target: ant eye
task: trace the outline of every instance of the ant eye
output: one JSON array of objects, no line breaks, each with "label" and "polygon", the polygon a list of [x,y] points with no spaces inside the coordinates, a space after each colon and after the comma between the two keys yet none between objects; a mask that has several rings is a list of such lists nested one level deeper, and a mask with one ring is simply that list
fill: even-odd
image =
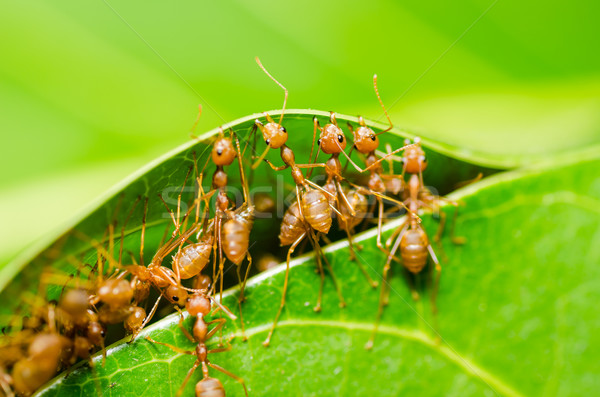
[{"label": "ant eye", "polygon": [[286,131],[285,127],[282,126],[281,129],[284,133],[287,133],[287,129]]},{"label": "ant eye", "polygon": [[218,149],[217,152],[218,155],[222,155],[223,151],[222,149]]},{"label": "ant eye", "polygon": [[376,139],[376,135],[371,135],[370,137],[372,141],[375,141]]},{"label": "ant eye", "polygon": [[341,144],[344,140],[344,136],[342,135],[338,135],[338,140]]},{"label": "ant eye", "polygon": [[266,139],[265,142],[268,146],[270,143],[270,139]]},{"label": "ant eye", "polygon": [[423,162],[427,162],[427,160],[426,156],[421,156],[421,161]]},{"label": "ant eye", "polygon": [[176,296],[172,296],[172,300],[176,302],[179,301],[179,297]]},{"label": "ant eye", "polygon": [[318,139],[317,144],[319,147],[321,144],[321,139]]},{"label": "ant eye", "polygon": [[100,333],[102,337],[105,337],[106,332],[103,330],[101,330],[101,333]]}]

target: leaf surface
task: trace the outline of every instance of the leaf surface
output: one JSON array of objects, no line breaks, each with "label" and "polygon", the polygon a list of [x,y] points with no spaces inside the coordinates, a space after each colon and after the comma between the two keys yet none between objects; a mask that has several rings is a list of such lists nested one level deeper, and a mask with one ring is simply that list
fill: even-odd
[{"label": "leaf surface", "polygon": [[[353,262],[349,261],[344,240],[326,249],[348,305],[341,310],[331,279],[327,277],[322,313],[312,311],[318,291],[318,277],[314,272],[314,263],[309,255],[293,260],[288,302],[269,349],[262,346],[280,299],[284,268],[280,267],[254,278],[247,287],[247,301],[243,306],[248,342],[241,342],[239,323],[228,323],[224,336],[235,336],[230,352],[214,354],[209,359],[244,378],[252,395],[425,395],[490,396],[571,395],[574,389],[585,395],[598,389],[600,368],[594,354],[600,350],[599,320],[593,305],[600,297],[600,247],[596,243],[600,238],[600,152],[566,162],[554,163],[492,176],[453,193],[452,198],[465,202],[457,222],[457,233],[469,239],[465,246],[452,245],[446,234],[442,242],[448,261],[443,263],[437,319],[432,314],[429,300],[431,289],[426,273],[415,280],[421,299],[413,302],[404,274],[396,263],[390,282],[391,296],[372,352],[363,349],[374,323],[379,293],[369,287]],[[131,345],[117,344],[109,350],[106,368],[96,367],[105,395],[167,395],[176,391],[195,359],[140,339]],[[89,369],[81,368],[52,382],[40,395],[77,395],[95,390]],[[170,316],[144,331],[145,335],[189,349],[194,348],[177,328],[178,316]],[[375,246],[373,229],[359,236],[364,249],[359,254],[374,276],[380,274],[385,257]],[[228,395],[243,395],[241,385],[215,371],[210,372],[224,382]],[[232,309],[237,308],[237,291],[229,291],[224,302]],[[431,237],[436,230],[436,222],[424,215],[424,223]],[[194,384],[201,376],[198,370],[189,383]],[[184,395],[193,395],[193,386],[189,384]],[[399,221],[387,225],[388,234]],[[191,328],[190,318],[184,325]]]}]

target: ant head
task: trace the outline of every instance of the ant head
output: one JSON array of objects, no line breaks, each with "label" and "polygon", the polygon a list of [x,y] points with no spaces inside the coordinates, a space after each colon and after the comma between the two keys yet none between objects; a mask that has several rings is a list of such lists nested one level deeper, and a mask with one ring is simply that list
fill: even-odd
[{"label": "ant head", "polygon": [[167,288],[166,292],[166,296],[168,300],[175,304],[179,306],[184,306],[188,298],[188,295],[184,288],[178,286],[174,286],[172,285]]},{"label": "ant head", "polygon": [[186,304],[186,308],[191,316],[196,316],[199,314],[208,315],[211,309],[211,303],[209,298],[204,295],[200,293],[195,293],[188,298]]},{"label": "ant head", "polygon": [[288,90],[265,69],[258,57],[256,57],[256,61],[259,66],[264,72],[271,79],[280,87],[284,90],[284,99],[281,114],[278,123],[275,123],[271,116],[265,113],[268,123],[264,127],[260,121],[256,120],[255,124],[259,127],[263,135],[263,138],[269,148],[275,149],[279,148],[285,144],[287,140],[287,132],[281,124],[283,119],[286,107],[288,95]]},{"label": "ant head", "polygon": [[221,166],[230,165],[235,159],[237,154],[234,147],[232,140],[221,135],[214,144],[211,155],[212,156],[212,160],[217,166]]},{"label": "ant head", "polygon": [[88,294],[84,290],[78,289],[72,289],[67,292],[60,300],[60,307],[69,314],[73,316],[80,316],[86,314],[88,307]]},{"label": "ant head", "polygon": [[[417,174],[423,171],[427,168],[427,159],[425,153],[422,148],[420,144],[420,140],[417,136],[412,143],[414,146],[410,147],[405,150],[403,158],[404,166],[405,171],[412,174]],[[410,140],[405,140],[405,144],[411,144]]]},{"label": "ant head", "polygon": [[361,153],[366,154],[370,153],[374,151],[378,148],[379,144],[379,140],[377,135],[371,128],[367,127],[362,118],[359,118],[360,127],[354,131],[354,144],[357,150]]},{"label": "ant head", "polygon": [[256,120],[255,123],[261,131],[265,142],[271,149],[277,149],[284,145],[287,142],[288,136],[286,129],[281,125],[273,121],[273,120],[269,115],[265,113],[268,122],[265,126],[260,121]]},{"label": "ant head", "polygon": [[346,145],[346,139],[342,130],[337,124],[336,118],[334,113],[332,111],[330,118],[330,122],[322,128],[318,142],[320,149],[326,154],[339,154],[345,149]]},{"label": "ant head", "polygon": [[91,321],[88,325],[86,334],[89,340],[95,345],[99,345],[103,342],[106,335],[106,332],[103,326],[97,321]]}]

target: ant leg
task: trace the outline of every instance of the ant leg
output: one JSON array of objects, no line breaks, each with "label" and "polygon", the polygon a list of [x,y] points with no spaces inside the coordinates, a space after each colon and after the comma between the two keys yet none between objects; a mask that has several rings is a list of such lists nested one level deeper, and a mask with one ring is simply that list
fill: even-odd
[{"label": "ant leg", "polygon": [[381,321],[382,313],[383,315],[385,290],[387,289],[388,283],[387,281],[388,273],[391,267],[392,256],[398,249],[400,245],[401,239],[400,235],[396,240],[392,248],[391,253],[388,257],[385,265],[383,269],[379,303],[378,307],[378,311],[373,331],[370,338],[366,344],[365,347],[366,350],[371,350],[374,344],[374,341]]},{"label": "ant leg", "polygon": [[285,164],[281,166],[274,166],[268,159],[264,159],[264,160],[273,170],[277,171],[281,171],[286,169],[290,166],[286,164]]},{"label": "ant leg", "polygon": [[325,242],[325,245],[329,245],[333,243],[332,242],[326,235],[321,235],[321,239]]},{"label": "ant leg", "polygon": [[177,306],[176,308],[180,315],[180,319],[178,325],[182,332],[190,342],[195,343],[196,343],[196,341],[189,332],[183,325],[184,319],[183,313],[181,311]]},{"label": "ant leg", "polygon": [[437,244],[438,243],[440,242],[442,238],[442,234],[444,233],[444,229],[446,226],[446,213],[438,207],[438,210],[440,218],[440,223],[437,231],[433,237],[433,242],[434,240]]},{"label": "ant leg", "polygon": [[[439,197],[438,200],[445,202],[453,206],[455,210],[452,218],[452,222],[450,228],[450,237],[452,242],[457,245],[462,245],[466,243],[466,238],[461,236],[456,236],[455,233],[456,220],[458,216],[459,202],[454,201]],[[443,210],[439,210],[440,218],[440,225],[434,239],[436,242],[440,240],[444,228],[447,215]]]},{"label": "ant leg", "polygon": [[207,326],[216,323],[217,325],[207,333],[206,338],[207,340],[214,335],[217,331],[221,330],[225,323],[226,323],[226,319],[224,318],[218,318],[220,319],[215,319],[207,323],[206,322]]},{"label": "ant leg", "polygon": [[[223,257],[223,253],[221,235],[221,223],[219,220],[218,227],[218,236],[219,258],[219,265],[220,283],[220,287],[219,296],[220,294],[219,302],[222,303],[223,297],[224,270],[225,258]],[[219,339],[219,345],[222,346],[223,344],[223,334],[221,331]]]},{"label": "ant leg", "polygon": [[339,181],[336,181],[336,184],[337,190],[347,208],[348,208],[352,217],[356,217],[356,212],[350,203],[345,193],[344,192],[342,187]]},{"label": "ant leg", "polygon": [[405,271],[406,277],[407,282],[408,282],[411,293],[411,298],[412,296],[413,301],[417,301],[421,298],[417,290],[417,283],[416,276],[411,273],[407,271]]},{"label": "ant leg", "polygon": [[[214,228],[213,233],[213,251],[212,255],[213,259],[213,266],[212,283],[211,290],[209,294],[210,295],[212,296],[216,290],[216,285],[217,287],[218,280],[216,277],[218,276],[217,269],[217,239],[218,229]],[[216,222],[218,221],[218,217],[215,221]]]},{"label": "ant leg", "polygon": [[243,378],[240,377],[215,364],[211,363],[207,364],[212,368],[221,372],[227,375],[235,380],[243,386],[246,397],[248,397],[248,393],[245,382],[244,382]]},{"label": "ant leg", "polygon": [[208,354],[217,353],[226,352],[231,350],[232,348],[231,344],[230,346],[221,348],[217,348],[213,349],[207,351]]},{"label": "ant leg", "polygon": [[[318,130],[322,131],[317,118],[315,115],[313,118],[313,126],[314,124],[313,132],[313,136],[311,146],[311,150],[309,156],[309,163],[313,163],[312,157],[314,150],[316,135],[317,130]],[[317,158],[320,152],[320,146],[318,146],[316,155],[314,159],[315,163]],[[312,169],[313,168],[309,169],[307,174],[307,178],[311,178],[310,177],[312,173]]]},{"label": "ant leg", "polygon": [[433,281],[434,285],[431,297],[431,307],[433,319],[433,328],[436,335],[435,341],[439,344],[441,340],[439,334],[439,326],[437,312],[438,314],[437,302],[437,298],[439,290],[440,279],[441,273],[441,267],[439,262],[431,246],[432,245],[428,245],[428,250],[431,257],[435,265],[435,271],[436,273]]},{"label": "ant leg", "polygon": [[466,243],[466,238],[462,236],[456,236],[455,233],[456,220],[458,216],[459,203],[454,203],[452,204],[455,208],[450,229],[450,237],[452,242],[457,245],[462,245]]},{"label": "ant leg", "polygon": [[309,174],[307,174],[307,178],[310,177],[310,170],[311,172],[313,168],[325,168],[327,164],[323,163],[311,163],[309,164],[297,164],[295,165],[299,168],[305,168],[309,169]]},{"label": "ant leg", "polygon": [[270,331],[266,339],[263,343],[265,347],[269,346],[271,338],[275,329],[280,316],[282,311],[285,304],[285,301],[288,283],[290,267],[290,259],[291,255],[302,240],[306,237],[306,233],[303,233],[290,247],[288,251],[286,265],[286,270],[282,295],[280,306],[277,313]]},{"label": "ant leg", "polygon": [[353,237],[348,227],[348,224],[347,220],[344,224],[344,230],[346,233],[349,244],[350,255],[350,259],[355,261],[361,271],[369,284],[372,288],[376,288],[379,284],[373,280],[363,265],[361,260],[359,260],[354,247]]},{"label": "ant leg", "polygon": [[313,249],[315,252],[315,256],[317,264],[317,271],[320,277],[320,284],[319,293],[316,306],[312,309],[316,312],[321,312],[321,306],[322,296],[324,285],[325,276],[321,259],[320,253],[315,246],[314,242],[316,238],[313,233],[307,237],[313,247]]},{"label": "ant leg", "polygon": [[176,346],[161,342],[155,340],[147,336],[143,339],[145,339],[153,343],[165,346],[178,353],[182,354],[191,355],[195,355],[195,352],[191,351],[187,351],[180,348]]},{"label": "ant leg", "polygon": [[461,188],[473,183],[477,182],[483,178],[483,173],[479,172],[477,176],[475,178],[461,182],[457,183],[454,188],[454,190]]},{"label": "ant leg", "polygon": [[247,253],[247,257],[248,263],[246,271],[242,285],[241,290],[241,294],[240,298],[243,302],[246,299],[244,293],[247,281],[250,271],[252,263],[252,257],[248,251]]},{"label": "ant leg", "polygon": [[[152,318],[156,311],[159,303],[163,295],[159,295],[150,313],[147,315],[139,329],[133,332],[130,342],[129,343],[133,342],[137,336],[144,328],[147,324]],[[182,321],[181,319],[180,324],[183,320],[183,316],[182,315]]]},{"label": "ant leg", "polygon": [[[378,204],[378,224],[376,245],[386,256],[391,255],[390,251],[385,247],[383,245],[381,240],[383,232],[383,224],[384,210],[383,201],[379,198],[377,198]],[[407,221],[406,220],[397,228],[400,232],[405,225]],[[393,255],[392,256],[395,261],[400,261],[400,259]],[[395,232],[390,238],[389,242],[396,236]],[[390,245],[386,241],[386,245],[388,246]]]},{"label": "ant leg", "polygon": [[445,227],[447,216],[445,212],[438,207],[434,207],[438,209],[440,220],[439,224],[438,229],[433,239],[434,242],[438,248],[441,254],[441,259],[445,262],[449,261],[446,255],[441,242],[441,238]]},{"label": "ant leg", "polygon": [[[257,168],[264,159],[269,164],[271,163],[267,160],[265,158],[270,149],[270,147],[268,144],[265,149],[261,155],[260,155],[256,161],[251,167],[253,170]],[[271,167],[273,168],[272,164]]]},{"label": "ant leg", "polygon": [[[336,199],[336,196],[330,192],[324,189],[324,188],[306,178],[305,183],[320,191],[326,195],[332,198],[332,199]],[[331,207],[333,210],[337,212],[337,211],[338,210],[333,207]]]},{"label": "ant leg", "polygon": [[[319,243],[320,233],[315,237],[313,234],[314,242],[314,247],[317,252],[317,259],[322,258],[325,263],[332,278],[338,297],[340,301],[340,307],[342,308],[346,307],[346,303],[344,299],[340,288],[332,268]],[[321,296],[319,298],[319,307],[321,300]],[[322,287],[321,289],[321,293],[322,295]],[[321,268],[322,270],[322,265]]]},{"label": "ant leg", "polygon": [[[403,223],[401,228],[397,228],[401,231],[397,235],[398,240],[401,241],[404,234],[409,227],[408,220]],[[408,278],[409,287],[411,290],[411,294],[414,300],[418,300],[419,296],[414,287],[411,280],[409,276]],[[390,290],[388,287],[385,294],[383,298],[383,305],[386,306],[389,304],[389,300]],[[401,260],[394,254],[390,251],[389,255],[393,260],[397,262],[401,262]]]},{"label": "ant leg", "polygon": [[[238,265],[236,265],[236,271],[238,279],[238,283],[241,287],[240,288],[240,295],[238,299],[238,303],[240,316],[240,321],[242,334],[242,338],[245,342],[248,339],[245,333],[245,329],[244,325],[242,307],[242,303],[244,299],[243,293],[245,282],[245,278],[243,282],[242,281],[240,271],[241,267],[241,263]],[[247,272],[246,275],[247,277]]]},{"label": "ant leg", "polygon": [[218,307],[212,311],[213,316],[215,314],[220,310],[228,317],[232,320],[235,321],[237,318],[228,308],[221,304],[209,294],[212,304],[216,305]]},{"label": "ant leg", "polygon": [[100,381],[98,377],[98,373],[93,361],[91,357],[88,360],[88,365],[91,369],[94,383],[96,391],[98,396],[103,397]]},{"label": "ant leg", "polygon": [[223,256],[222,239],[222,232],[221,234],[222,226],[222,219],[220,215],[217,218],[216,222],[217,244],[218,250],[219,270],[217,276],[218,278],[220,275],[220,283],[219,298],[220,296],[219,302],[222,303],[223,290],[224,286],[224,266],[225,260]]},{"label": "ant leg", "polygon": [[201,362],[198,358],[192,367],[188,372],[182,384],[178,390],[176,396],[178,397],[182,394],[184,389],[190,378],[196,369],[200,366]]},{"label": "ant leg", "polygon": [[434,286],[431,298],[432,310],[434,314],[437,314],[437,307],[436,302],[439,289],[439,283],[442,269],[438,259],[430,243],[427,248],[432,259],[435,265],[435,270],[436,274],[434,282]]},{"label": "ant leg", "polygon": [[362,171],[363,172],[369,170],[378,165],[383,161],[386,161],[397,153],[401,151],[417,145],[418,145],[418,143],[414,143],[412,144],[408,144],[392,151],[387,154],[371,164]]},{"label": "ant leg", "polygon": [[142,266],[144,266],[143,254],[144,248],[145,233],[146,225],[147,210],[148,204],[148,198],[146,197],[144,201],[144,209],[142,223],[141,236],[140,253],[139,258],[141,267]]},{"label": "ant leg", "polygon": [[392,244],[392,243],[401,232],[401,229],[397,228],[392,234],[386,241],[385,245],[386,247],[390,247]]},{"label": "ant leg", "polygon": [[5,396],[10,397],[14,397],[15,395],[12,391],[10,385],[12,382],[12,378],[7,374],[0,374],[0,389],[4,394]]},{"label": "ant leg", "polygon": [[188,178],[193,169],[193,165],[191,166],[190,166],[188,171],[184,179],[182,187],[180,192],[179,193],[177,203],[177,218],[176,230],[172,233],[174,233],[173,236],[177,235],[181,226],[180,220],[181,210],[181,198]]}]

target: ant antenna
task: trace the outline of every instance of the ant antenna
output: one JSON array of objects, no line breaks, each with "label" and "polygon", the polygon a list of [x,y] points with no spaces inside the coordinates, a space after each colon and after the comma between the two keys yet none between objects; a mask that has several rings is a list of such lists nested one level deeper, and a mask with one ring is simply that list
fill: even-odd
[{"label": "ant antenna", "polygon": [[255,59],[260,68],[278,85],[285,91],[285,93],[282,111],[278,125],[281,126],[282,119],[283,119],[287,101],[288,95],[288,90],[270,74],[262,64],[258,56]]},{"label": "ant antenna", "polygon": [[202,112],[202,106],[203,105],[199,104],[199,110],[198,115],[194,123],[190,132],[190,137],[194,139],[195,139],[199,138],[194,134],[194,132],[200,119]]},{"label": "ant antenna", "polygon": [[386,132],[387,132],[393,128],[393,124],[385,107],[380,96],[377,85],[377,74],[374,74],[373,79],[374,88],[378,99],[380,103],[381,107],[382,107],[390,125],[390,127],[383,131],[377,134],[378,135],[382,134]]}]

